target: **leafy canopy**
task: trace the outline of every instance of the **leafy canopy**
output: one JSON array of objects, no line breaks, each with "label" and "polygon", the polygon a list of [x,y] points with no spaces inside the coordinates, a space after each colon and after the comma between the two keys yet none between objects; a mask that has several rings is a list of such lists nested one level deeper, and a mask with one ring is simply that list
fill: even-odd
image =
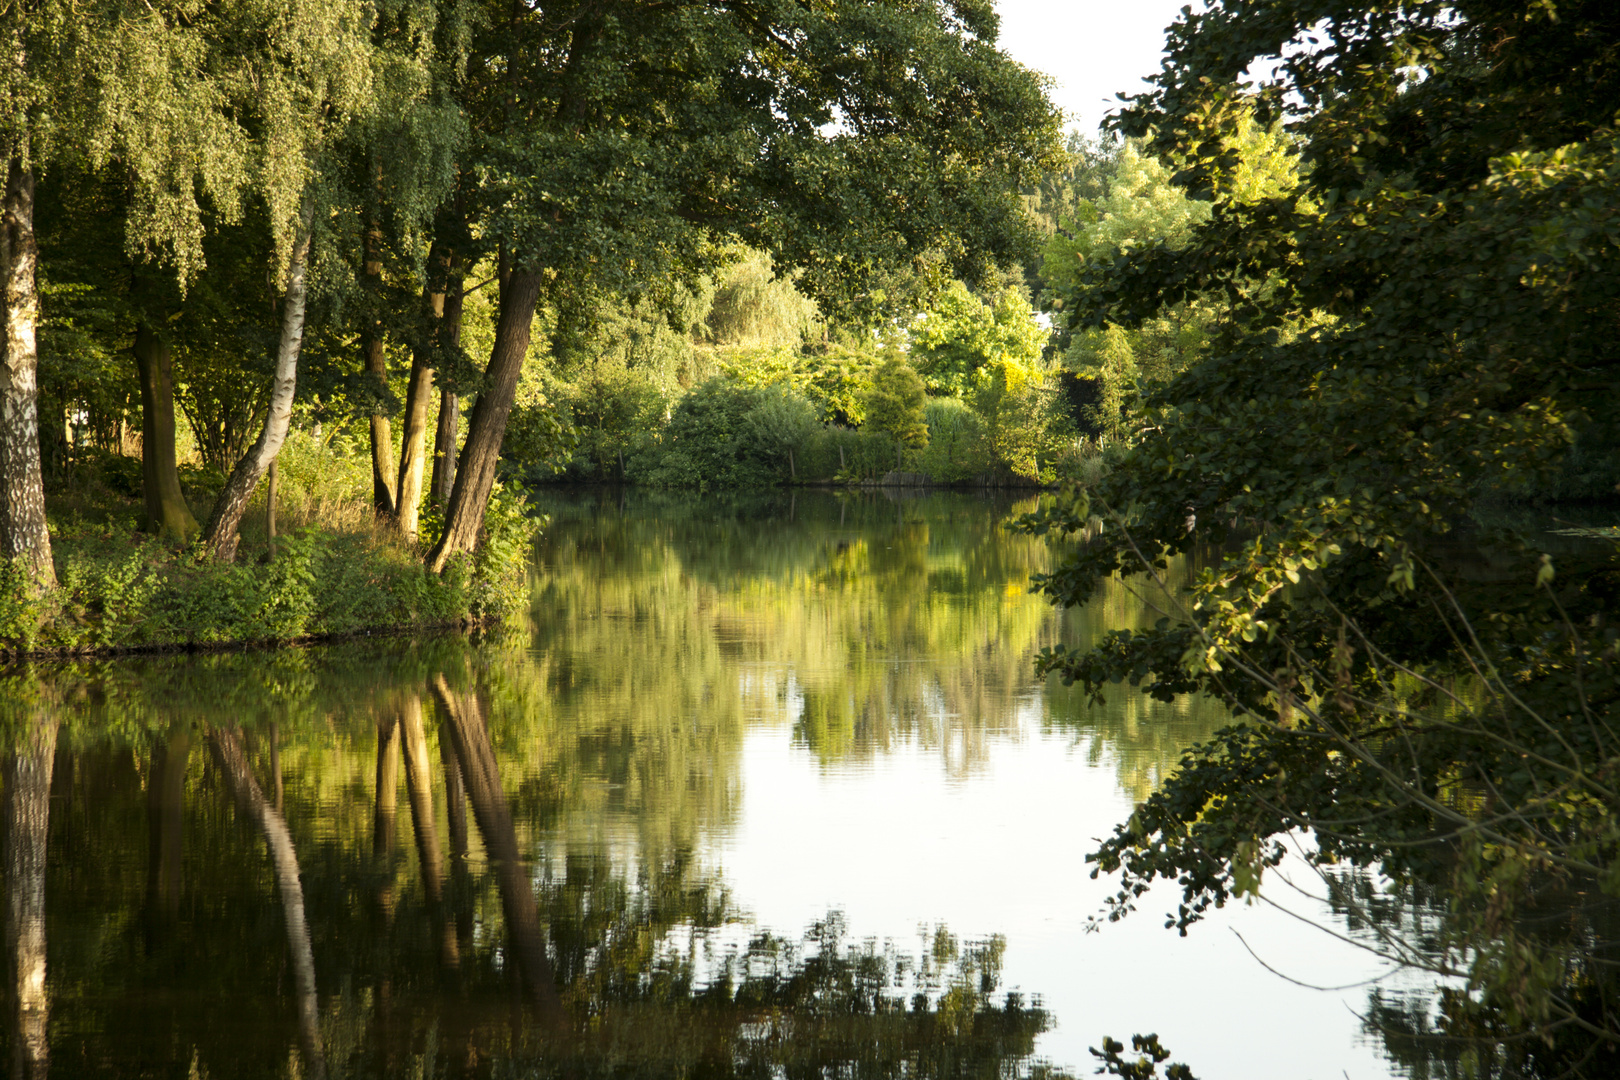
[{"label": "leafy canopy", "polygon": [[[1442,946],[1471,969],[1473,994],[1449,999],[1453,1030],[1514,1031],[1575,1021],[1612,1039],[1620,1028],[1609,978],[1588,982],[1593,924],[1571,909],[1566,933],[1532,937],[1514,914],[1559,886],[1620,895],[1612,865],[1619,833],[1607,780],[1620,758],[1608,721],[1616,697],[1613,550],[1571,550],[1554,565],[1508,543],[1476,556],[1486,534],[1456,535],[1483,498],[1552,483],[1565,453],[1615,401],[1620,283],[1620,140],[1613,129],[1620,77],[1620,8],[1605,2],[1328,3],[1220,0],[1171,28],[1166,67],[1117,120],[1211,207],[1185,237],[1140,244],[1063,292],[1078,327],[1137,329],[1176,305],[1213,297],[1226,311],[1198,362],[1150,396],[1142,439],[1096,489],[1099,502],[1067,501],[1025,522],[1032,530],[1079,534],[1094,506],[1111,514],[1104,532],[1040,582],[1057,603],[1081,603],[1112,573],[1158,574],[1170,559],[1216,543],[1195,586],[1148,632],[1116,632],[1090,651],[1051,650],[1041,665],[1094,690],[1128,678],[1164,700],[1199,690],[1225,699],[1242,722],[1202,749],[1096,853],[1099,868],[1122,873],[1118,915],[1158,877],[1178,878],[1184,900],[1170,921],[1184,928],[1233,894],[1249,892],[1282,854],[1273,838],[1294,829],[1312,830],[1322,860],[1379,865],[1399,883],[1431,882],[1455,895]],[[1280,120],[1301,146],[1299,189],[1243,193],[1239,136],[1248,117],[1265,130]],[[1490,815],[1470,812],[1472,793],[1489,793]]]}]

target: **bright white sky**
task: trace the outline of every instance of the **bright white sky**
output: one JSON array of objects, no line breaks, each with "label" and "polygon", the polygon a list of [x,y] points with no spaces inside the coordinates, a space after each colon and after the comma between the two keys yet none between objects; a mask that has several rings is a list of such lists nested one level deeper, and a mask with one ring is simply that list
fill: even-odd
[{"label": "bright white sky", "polygon": [[1136,93],[1146,88],[1140,79],[1159,70],[1166,29],[1189,0],[995,0],[1001,16],[1000,47],[1020,63],[1052,76],[1056,84],[1051,91],[1052,99],[1065,113],[1066,124],[1093,135],[1105,114],[1119,104],[1115,95],[1121,92]]}]

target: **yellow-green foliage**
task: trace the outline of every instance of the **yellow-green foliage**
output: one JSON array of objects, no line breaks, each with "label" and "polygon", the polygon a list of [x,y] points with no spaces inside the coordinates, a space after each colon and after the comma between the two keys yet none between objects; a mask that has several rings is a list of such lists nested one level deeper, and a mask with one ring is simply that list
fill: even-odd
[{"label": "yellow-green foliage", "polygon": [[[1046,242],[1042,272],[1050,292],[1063,293],[1082,285],[1086,272],[1100,272],[1134,248],[1153,243],[1178,248],[1190,240],[1193,230],[1210,217],[1210,202],[1190,198],[1171,182],[1172,168],[1143,153],[1137,141],[1126,142],[1107,177],[1107,193],[1094,201],[1081,201],[1077,217]],[[1072,372],[1098,380],[1102,393],[1090,419],[1109,437],[1130,436],[1134,422],[1130,404],[1139,388],[1161,384],[1187,368],[1200,357],[1225,311],[1225,302],[1211,293],[1170,305],[1129,331],[1113,324],[1077,329],[1064,356],[1064,366]],[[1239,151],[1239,165],[1226,181],[1237,201],[1250,202],[1291,191],[1298,183],[1297,154],[1280,126],[1264,129],[1245,116],[1231,141]]]}]

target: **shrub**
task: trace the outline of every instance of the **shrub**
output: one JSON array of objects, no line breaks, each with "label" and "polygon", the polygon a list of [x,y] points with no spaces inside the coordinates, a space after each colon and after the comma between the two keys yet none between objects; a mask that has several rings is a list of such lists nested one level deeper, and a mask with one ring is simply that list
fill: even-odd
[{"label": "shrub", "polygon": [[982,424],[978,416],[968,405],[956,398],[933,398],[925,406],[925,418],[929,434],[929,443],[917,456],[917,468],[939,482],[951,483],[982,474],[991,464],[984,451]]},{"label": "shrub", "polygon": [[632,473],[653,486],[695,488],[702,490],[767,486],[779,480],[779,471],[755,436],[747,417],[764,401],[764,391],[739,385],[721,377],[705,382],[683,398],[671,416],[663,442],[639,455]]}]

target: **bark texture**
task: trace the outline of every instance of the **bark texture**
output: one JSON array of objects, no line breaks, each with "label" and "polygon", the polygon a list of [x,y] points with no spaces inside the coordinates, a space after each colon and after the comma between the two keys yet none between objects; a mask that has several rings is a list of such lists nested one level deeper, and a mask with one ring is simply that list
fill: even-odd
[{"label": "bark texture", "polygon": [[36,593],[53,587],[56,583],[45,510],[39,440],[37,366],[37,330],[39,311],[36,274],[38,254],[33,222],[35,177],[18,157],[8,160],[3,208],[0,212],[0,303],[4,318],[4,357],[0,367],[0,557],[12,560],[23,569]]},{"label": "bark texture", "polygon": [[305,197],[288,268],[287,290],[283,301],[282,322],[275,372],[265,424],[254,444],[237,464],[215,503],[201,543],[214,557],[228,562],[234,558],[239,540],[239,525],[255,488],[282,447],[289,428],[304,327],[307,290],[306,274],[311,242],[313,199]]},{"label": "bark texture", "polygon": [[133,347],[142,394],[142,461],[146,519],[144,529],[156,535],[187,542],[197,536],[199,525],[182,493],[178,476],[175,443],[175,421],[172,370],[172,346],[143,321],[138,326]]},{"label": "bark texture", "polygon": [[430,490],[430,500],[442,510],[447,506],[456,478],[457,451],[460,423],[460,401],[455,393],[446,390],[441,392],[435,437],[435,452]]},{"label": "bark texture", "polygon": [[6,937],[11,996],[14,1008],[12,1031],[12,1076],[18,1080],[47,1077],[49,1064],[48,1029],[49,1001],[46,983],[46,879],[50,797],[58,720],[37,713],[25,738],[4,764]]},{"label": "bark texture", "polygon": [[533,319],[543,283],[539,274],[514,272],[502,282],[499,317],[491,357],[480,394],[470,419],[467,438],[458,460],[456,480],[449,501],[443,534],[427,559],[430,569],[441,573],[451,556],[475,550],[494,481],[500,449],[531,335]]},{"label": "bark texture", "polygon": [[[363,370],[385,388],[388,379],[383,326],[376,307],[380,302],[381,267],[381,230],[372,222],[363,233],[365,286],[371,306],[365,315],[361,338]],[[385,415],[374,413],[370,418],[370,442],[373,469],[374,509],[380,519],[391,519],[396,511],[395,489],[396,476],[390,419]]]},{"label": "bark texture", "polygon": [[237,730],[216,728],[209,731],[209,744],[216,762],[226,779],[241,810],[254,821],[267,843],[283,907],[284,923],[293,968],[300,1041],[308,1076],[313,1080],[326,1080],[326,1066],[320,1032],[312,947],[307,923],[296,851],[284,818],[266,799],[254,777]]},{"label": "bark texture", "polygon": [[444,729],[451,737],[468,797],[488,855],[495,868],[510,945],[529,996],[542,1019],[557,1022],[562,1016],[562,1008],[539,920],[538,905],[521,855],[483,713],[476,694],[454,694],[442,675],[435,677],[434,688],[447,720]]},{"label": "bark texture", "polygon": [[[434,389],[435,371],[429,364],[428,350],[419,348],[413,355],[412,369],[407,389],[398,483],[398,528],[408,541],[416,538],[426,464],[426,441],[427,419]],[[433,340],[439,344],[459,344],[462,314],[462,290],[454,256],[444,244],[436,242],[430,252],[428,282],[424,287],[424,306],[431,320]],[[438,467],[436,455],[433,476],[437,480]],[[436,444],[435,455],[440,454],[443,444]],[[454,436],[450,443],[453,452]]]}]

